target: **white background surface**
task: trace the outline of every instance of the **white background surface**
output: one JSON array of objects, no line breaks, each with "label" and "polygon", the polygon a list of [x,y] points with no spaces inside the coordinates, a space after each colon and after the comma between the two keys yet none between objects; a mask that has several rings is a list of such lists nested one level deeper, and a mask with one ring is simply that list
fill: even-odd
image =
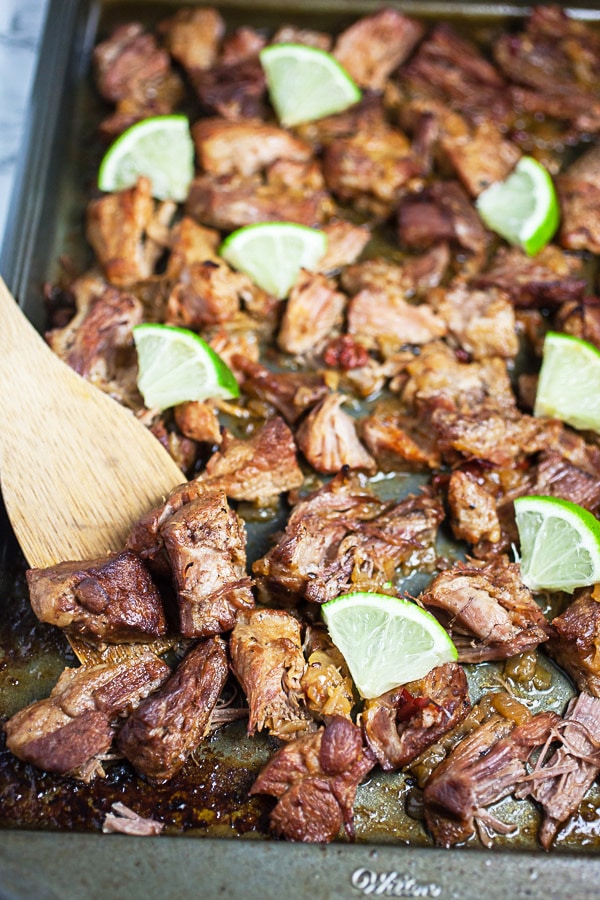
[{"label": "white background surface", "polygon": [[31,91],[39,43],[47,6],[47,0],[0,0],[0,243],[4,236],[13,180],[20,149],[25,112]]}]

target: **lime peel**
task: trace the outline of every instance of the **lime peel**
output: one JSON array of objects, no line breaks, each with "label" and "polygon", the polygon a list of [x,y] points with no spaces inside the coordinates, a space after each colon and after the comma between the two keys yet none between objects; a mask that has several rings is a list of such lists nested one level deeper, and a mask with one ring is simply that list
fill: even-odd
[{"label": "lime peel", "polygon": [[186,199],[194,173],[194,146],[187,117],[182,115],[154,116],[140,121],[124,131],[107,150],[100,165],[98,176],[98,185],[101,191],[117,191],[132,187],[140,176],[148,177],[152,186],[152,194],[156,199],[182,201]]},{"label": "lime peel", "polygon": [[524,156],[519,161],[510,175],[504,181],[494,183],[479,195],[476,201],[476,207],[485,224],[512,244],[520,247],[529,255],[535,255],[552,239],[559,225],[560,211],[557,194],[551,176],[535,158]]},{"label": "lime peel", "polygon": [[144,323],[133,328],[133,335],[138,355],[138,387],[148,408],[163,410],[187,401],[213,399],[229,399],[239,396],[239,386],[232,372],[222,358],[196,333],[179,327],[152,323]]},{"label": "lime peel", "polygon": [[590,511],[570,501],[551,496],[523,496],[514,501],[516,523],[520,540],[520,554],[521,576],[524,584],[532,590],[561,591],[571,593],[577,588],[600,582],[600,523]]},{"label": "lime peel", "polygon": [[285,298],[296,281],[301,268],[313,270],[324,255],[327,248],[327,237],[325,232],[291,222],[269,222],[250,225],[236,230],[227,237],[219,249],[220,255],[233,267],[246,274],[261,288],[279,299]]},{"label": "lime peel", "polygon": [[542,364],[539,375],[534,411],[534,416],[545,416],[557,418],[576,428],[593,430],[600,433],[600,351],[592,344],[582,339],[570,335],[553,332],[548,332],[545,338]]},{"label": "lime peel", "polygon": [[333,55],[322,49],[294,43],[279,43],[267,46],[260,52],[259,57],[264,70],[271,102],[282,125],[289,127],[312,121],[341,112],[361,99],[361,91],[347,72]]},{"label": "lime peel", "polygon": [[369,699],[380,696],[393,688],[425,676],[433,667],[457,660],[457,651],[448,634],[434,616],[411,601],[378,593],[358,592],[343,595],[322,605],[322,615],[332,640],[344,657],[356,686],[363,697]]}]

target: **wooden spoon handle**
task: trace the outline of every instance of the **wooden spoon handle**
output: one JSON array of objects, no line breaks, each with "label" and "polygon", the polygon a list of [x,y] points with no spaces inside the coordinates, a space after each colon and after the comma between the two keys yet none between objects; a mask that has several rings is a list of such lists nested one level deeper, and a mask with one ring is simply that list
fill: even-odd
[{"label": "wooden spoon handle", "polygon": [[168,491],[185,479],[179,468],[152,434],[128,410],[84,380],[57,357],[28,322],[0,278],[0,478],[5,504],[17,537],[31,566],[48,566],[64,559],[92,558],[120,548],[134,520],[161,500]]}]

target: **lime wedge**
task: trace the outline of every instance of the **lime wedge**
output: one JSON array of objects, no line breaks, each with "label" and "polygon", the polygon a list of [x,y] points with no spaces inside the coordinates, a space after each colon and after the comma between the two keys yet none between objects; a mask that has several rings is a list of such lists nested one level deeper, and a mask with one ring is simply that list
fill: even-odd
[{"label": "lime wedge", "polygon": [[344,657],[356,686],[363,697],[371,699],[407,682],[423,677],[434,667],[457,659],[457,651],[446,631],[432,615],[412,602],[376,593],[358,592],[341,596],[322,605],[322,614],[332,640]]},{"label": "lime wedge", "polygon": [[535,415],[557,418],[576,428],[593,430],[600,433],[600,351],[592,344],[570,335],[548,332],[544,340],[543,358],[539,376],[534,411]]},{"label": "lime wedge", "polygon": [[198,335],[186,329],[158,324],[149,323],[135,326],[133,332],[138,358],[138,387],[148,408],[162,410],[186,401],[214,398],[230,398],[239,396],[239,387],[233,374],[221,357]]},{"label": "lime wedge", "polygon": [[515,512],[520,541],[520,560],[522,580],[531,590],[562,591],[571,593],[578,587],[594,584],[600,581],[600,523],[588,510],[569,501],[547,496],[525,496],[515,499]]},{"label": "lime wedge", "polygon": [[480,194],[476,201],[478,211],[485,224],[512,244],[521,247],[529,255],[535,255],[551,240],[559,224],[559,203],[552,179],[547,170],[532,157],[522,157],[512,172],[505,181],[495,183]]},{"label": "lime wedge", "polygon": [[272,222],[255,224],[241,228],[229,235],[220,247],[219,253],[230,265],[249,276],[258,286],[279,299],[286,297],[297,278],[301,268],[312,270],[323,256],[327,246],[327,236],[323,231],[288,222]]},{"label": "lime wedge", "polygon": [[102,191],[116,191],[131,187],[135,184],[139,176],[147,176],[152,184],[152,195],[159,200],[171,199],[180,202],[186,199],[194,173],[194,145],[190,134],[188,119],[181,115],[169,115],[149,118],[136,123],[120,135],[106,152],[99,169],[98,186]]},{"label": "lime wedge", "polygon": [[339,62],[328,52],[301,44],[283,43],[266,46],[259,55],[265,74],[271,102],[282,125],[288,127],[315,120],[344,110],[360,100],[361,91]]}]

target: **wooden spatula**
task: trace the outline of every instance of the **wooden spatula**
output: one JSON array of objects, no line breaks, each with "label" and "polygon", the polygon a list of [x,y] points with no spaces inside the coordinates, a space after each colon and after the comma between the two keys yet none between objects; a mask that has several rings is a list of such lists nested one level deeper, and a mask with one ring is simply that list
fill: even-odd
[{"label": "wooden spatula", "polygon": [[45,567],[61,561],[93,558],[120,549],[132,524],[141,514],[159,503],[169,490],[186,478],[154,436],[125,408],[80,377],[55,355],[22,313],[0,277],[0,484],[6,508],[17,538],[31,567]]}]

